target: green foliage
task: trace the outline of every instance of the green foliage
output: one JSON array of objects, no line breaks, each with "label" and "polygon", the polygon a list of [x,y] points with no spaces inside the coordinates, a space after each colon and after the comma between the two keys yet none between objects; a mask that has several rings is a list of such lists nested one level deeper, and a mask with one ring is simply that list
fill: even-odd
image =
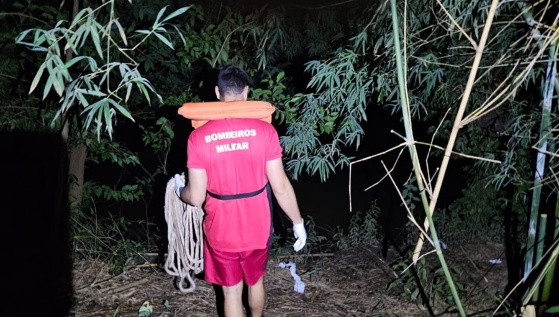
[{"label": "green foliage", "polygon": [[374,245],[378,243],[382,231],[378,223],[378,219],[380,212],[380,210],[374,201],[372,202],[367,210],[361,210],[352,215],[350,221],[347,234],[342,229],[338,227],[333,239],[336,243],[336,247],[340,250],[345,250],[354,247],[365,245]]},{"label": "green foliage", "polygon": [[[308,254],[316,252],[321,252],[330,251],[328,250],[329,245],[325,236],[319,234],[316,229],[316,224],[312,216],[308,215],[305,218],[305,226],[307,233],[306,245],[297,254]],[[282,257],[293,256],[293,246],[294,240],[292,239],[293,235],[293,229],[289,227],[286,229],[288,238],[285,242],[279,235],[272,235],[272,241],[270,253],[272,257]]]},{"label": "green foliage", "polygon": [[145,225],[140,222],[133,222],[122,217],[118,218],[108,217],[98,218],[96,209],[91,209],[89,213],[78,210],[71,211],[70,222],[73,252],[74,256],[80,259],[95,259],[106,261],[110,266],[110,274],[117,274],[128,268],[131,265],[144,258],[141,254],[146,252],[151,242],[143,240],[145,236],[141,230]]},{"label": "green foliage", "polygon": [[417,184],[415,176],[411,176],[408,180],[404,185],[404,187],[401,193],[406,205],[412,213],[413,215],[416,208],[415,202],[416,203],[420,201],[419,197]]},{"label": "green foliage", "polygon": [[87,160],[90,162],[98,164],[103,163],[114,163],[121,167],[128,165],[136,165],[140,164],[138,155],[122,145],[120,142],[101,139],[99,142],[95,141],[87,142],[89,153]]},{"label": "green foliage", "polygon": [[271,238],[271,246],[269,254],[271,258],[276,257],[285,257],[290,256],[293,252],[293,250],[292,245],[290,245],[283,243],[281,238],[278,234],[273,234]]},{"label": "green foliage", "polygon": [[[273,78],[270,73],[270,77],[261,80],[261,87],[256,88],[251,90],[251,99],[258,100],[268,101],[274,105],[285,105],[288,101],[288,97],[286,91],[286,86],[283,81],[285,80],[285,72],[278,72]],[[286,116],[284,112],[280,110],[276,114],[276,118],[280,118],[280,122],[285,122]]]},{"label": "green foliage", "polygon": [[434,215],[434,220],[438,225],[440,238],[447,242],[464,242],[475,241],[481,239],[488,239],[492,241],[500,241],[504,238],[502,237],[503,219],[503,211],[507,203],[501,192],[492,187],[487,185],[483,180],[476,180],[469,183],[467,187],[463,189],[462,196],[451,203],[447,209],[437,211]]},{"label": "green foliage", "polygon": [[286,166],[295,179],[303,170],[310,174],[318,174],[323,182],[337,169],[348,165],[350,158],[344,154],[342,150],[352,146],[359,147],[364,132],[359,123],[366,118],[367,95],[374,83],[372,79],[367,79],[370,73],[366,64],[357,70],[354,64],[362,57],[348,49],[337,53],[336,57],[324,62],[313,61],[307,64],[307,71],[311,71],[313,76],[309,84],[309,88],[314,88],[317,93],[296,95],[284,112],[288,113],[293,112],[299,115],[289,117],[287,135],[281,138],[282,145],[285,151],[292,159],[287,162]]},{"label": "green foliage", "polygon": [[45,131],[52,132],[48,125],[52,119],[54,112],[49,109],[52,104],[49,100],[41,102],[41,100],[33,95],[29,96],[28,92],[30,80],[27,75],[37,69],[29,70],[29,66],[33,63],[36,53],[23,49],[22,45],[17,45],[14,41],[18,31],[24,28],[33,27],[38,24],[42,26],[49,25],[55,19],[65,19],[64,13],[54,7],[46,5],[39,5],[31,1],[21,1],[9,4],[0,15],[0,22],[2,26],[0,30],[0,41],[2,45],[0,52],[0,97],[3,101],[0,107],[0,130],[7,131],[17,130],[32,131]]},{"label": "green foliage", "polygon": [[307,230],[307,235],[306,254],[316,250],[327,240],[325,236],[319,234],[316,229],[316,224],[312,216],[307,215],[305,221],[305,226]]},{"label": "green foliage", "polygon": [[[453,305],[453,298],[445,279],[442,267],[431,268],[424,258],[421,258],[412,270],[409,264],[403,261],[392,265],[395,271],[400,272],[400,276],[388,285],[388,290],[398,290],[401,296],[413,302],[427,304],[432,306],[437,304],[444,303],[447,305]],[[455,268],[451,268],[451,274],[455,277],[460,276],[460,271]],[[464,286],[460,283],[455,283],[456,287],[459,292],[464,292]],[[424,303],[421,294],[422,289],[430,303]],[[415,278],[413,274],[416,274]]]},{"label": "green foliage", "polygon": [[137,179],[135,184],[125,184],[119,189],[92,181],[84,182],[84,195],[96,199],[102,198],[107,201],[123,202],[130,202],[137,201],[144,196],[147,191],[149,191],[148,187],[149,183],[147,179],[141,178],[143,179]]},{"label": "green foliage", "polygon": [[[51,29],[29,29],[22,32],[16,39],[16,43],[27,46],[32,50],[46,54],[45,58],[34,77],[30,87],[30,94],[37,88],[45,72],[47,78],[43,88],[42,99],[44,100],[53,89],[60,98],[60,106],[53,119],[53,125],[58,119],[62,119],[71,108],[77,105],[81,105],[80,115],[85,117],[83,127],[85,131],[94,123],[97,136],[100,140],[102,127],[111,138],[116,115],[120,114],[134,121],[130,110],[122,104],[128,102],[133,88],[137,89],[149,103],[151,99],[149,91],[156,92],[151,83],[139,73],[138,64],[130,55],[149,37],[153,36],[173,50],[173,46],[166,36],[168,21],[185,12],[189,7],[184,7],[164,16],[166,7],[160,10],[151,28],[135,30],[142,37],[129,36],[120,23],[116,15],[114,1],[109,1],[95,9],[89,8],[81,9],[69,24],[61,20]],[[71,60],[66,58],[69,51],[75,56]],[[97,14],[103,10],[109,10],[107,15]],[[106,21],[98,21],[102,17],[107,17]],[[106,40],[106,45],[102,44],[101,39]],[[96,54],[91,54],[93,50]]]},{"label": "green foliage", "polygon": [[172,141],[175,136],[173,129],[173,125],[171,121],[164,117],[161,117],[155,122],[155,126],[151,127],[151,126],[146,127],[143,125],[139,126],[142,131],[142,140],[145,146],[150,149],[152,153],[156,156],[159,162],[151,176],[158,173],[166,173],[166,164]]}]

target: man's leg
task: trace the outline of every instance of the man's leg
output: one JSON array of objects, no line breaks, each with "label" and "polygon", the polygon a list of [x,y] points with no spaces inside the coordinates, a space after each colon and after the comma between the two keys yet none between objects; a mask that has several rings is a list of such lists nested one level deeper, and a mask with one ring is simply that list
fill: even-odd
[{"label": "man's leg", "polygon": [[223,285],[224,300],[224,309],[225,317],[240,317],[244,316],[242,304],[243,281],[241,280],[238,284],[229,287]]},{"label": "man's leg", "polygon": [[248,287],[248,298],[249,304],[251,311],[252,317],[261,317],[263,313],[264,306],[266,297],[266,294],[263,281],[264,277],[262,277],[253,285]]}]

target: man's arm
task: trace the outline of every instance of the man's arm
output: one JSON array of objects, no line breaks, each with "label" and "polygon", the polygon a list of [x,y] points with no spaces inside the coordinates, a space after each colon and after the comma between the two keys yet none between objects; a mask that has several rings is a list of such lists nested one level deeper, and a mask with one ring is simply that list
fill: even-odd
[{"label": "man's arm", "polygon": [[202,206],[205,200],[207,187],[207,175],[205,169],[188,168],[188,182],[185,188],[181,192],[180,198],[187,203],[194,206]]},{"label": "man's arm", "polygon": [[278,203],[282,209],[284,211],[294,224],[299,224],[303,222],[297,202],[294,190],[285,172],[281,158],[277,158],[266,163],[266,170],[268,179],[274,194]]},{"label": "man's arm", "polygon": [[284,170],[281,158],[279,158],[266,162],[266,170],[268,179],[277,200],[280,206],[292,221],[293,223],[293,230],[295,238],[297,239],[293,246],[296,252],[301,250],[304,246],[306,242],[307,235],[299,209],[293,188]]}]

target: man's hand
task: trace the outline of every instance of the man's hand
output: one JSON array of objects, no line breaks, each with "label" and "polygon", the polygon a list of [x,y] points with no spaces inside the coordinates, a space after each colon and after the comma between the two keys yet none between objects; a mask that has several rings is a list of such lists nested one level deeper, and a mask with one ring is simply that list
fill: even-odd
[{"label": "man's hand", "polygon": [[301,250],[304,246],[306,242],[307,235],[306,230],[304,226],[304,222],[302,221],[301,223],[293,225],[293,230],[295,238],[297,239],[293,247],[296,252]]},{"label": "man's hand", "polygon": [[174,178],[175,182],[175,191],[178,197],[180,198],[182,189],[185,187],[185,182],[182,178],[180,174],[175,174]]}]

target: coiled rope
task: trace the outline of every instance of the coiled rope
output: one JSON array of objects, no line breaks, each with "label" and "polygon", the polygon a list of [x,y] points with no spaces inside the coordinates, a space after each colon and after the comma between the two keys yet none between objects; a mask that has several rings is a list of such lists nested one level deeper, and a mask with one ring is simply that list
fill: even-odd
[{"label": "coiled rope", "polygon": [[[178,277],[178,288],[183,293],[193,292],[195,288],[194,275],[203,271],[203,241],[202,224],[204,213],[201,207],[195,207],[184,203],[175,193],[175,183],[173,177],[167,184],[165,199],[165,219],[167,223],[168,231],[168,248],[167,257],[165,265],[165,271],[170,275]],[[184,179],[184,174],[180,176]]]}]

